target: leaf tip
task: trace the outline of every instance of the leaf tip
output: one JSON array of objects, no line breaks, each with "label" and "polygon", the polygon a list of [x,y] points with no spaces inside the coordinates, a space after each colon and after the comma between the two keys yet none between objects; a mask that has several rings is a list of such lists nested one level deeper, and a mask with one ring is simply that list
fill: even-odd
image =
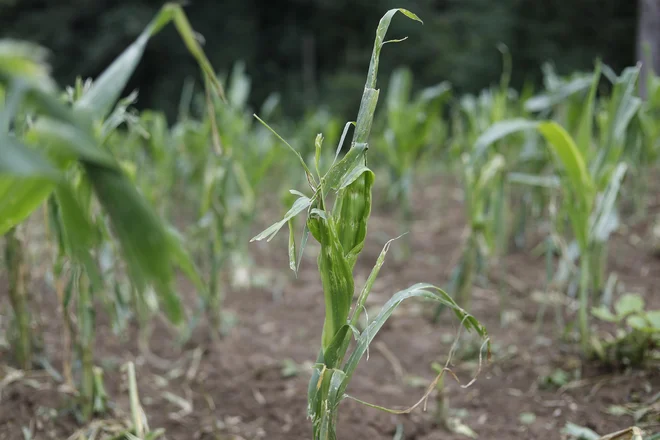
[{"label": "leaf tip", "polygon": [[405,15],[407,17],[415,21],[417,21],[423,24],[425,23],[414,13],[406,9],[402,8],[398,8],[398,11]]}]

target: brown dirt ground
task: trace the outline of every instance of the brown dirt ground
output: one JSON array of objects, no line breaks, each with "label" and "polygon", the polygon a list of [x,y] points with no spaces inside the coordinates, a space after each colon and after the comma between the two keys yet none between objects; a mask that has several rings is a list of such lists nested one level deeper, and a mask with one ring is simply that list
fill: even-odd
[{"label": "brown dirt ground", "polygon": [[[323,316],[322,294],[315,265],[315,249],[311,245],[298,279],[288,275],[285,232],[271,243],[251,243],[256,274],[287,273],[281,293],[265,286],[231,290],[224,307],[238,320],[222,340],[212,341],[203,323],[184,347],[177,346],[167,325],[157,321],[150,343],[151,356],[138,349],[135,327],[124,337],[115,336],[100,310],[96,362],[104,367],[107,390],[113,402],[112,418],[122,420],[128,416],[127,384],[118,366],[131,359],[136,362],[140,397],[152,428],[164,427],[166,439],[309,439],[312,433],[306,415],[306,386],[320,339]],[[604,434],[625,428],[635,423],[631,415],[615,416],[605,412],[612,405],[632,405],[649,400],[660,391],[659,370],[610,371],[579,358],[575,344],[559,336],[551,308],[538,332],[534,327],[538,306],[529,293],[544,286],[543,257],[531,257],[529,250],[539,242],[532,239],[525,250],[515,251],[505,258],[507,302],[505,326],[500,323],[497,283],[475,287],[472,313],[487,326],[493,343],[492,358],[472,385],[463,389],[451,378],[446,379],[450,408],[483,439],[561,439],[561,428],[569,421]],[[430,306],[413,300],[397,311],[372,344],[368,362],[364,359],[348,391],[354,397],[388,407],[401,408],[417,402],[434,376],[431,362],[444,362],[458,324],[446,312],[440,325],[429,323]],[[460,249],[463,220],[460,202],[454,186],[438,180],[421,185],[411,236],[413,253],[407,261],[396,261],[394,244],[369,300],[371,313],[396,291],[420,280],[444,285]],[[34,439],[65,439],[81,427],[67,411],[68,397],[44,370],[29,371],[24,378],[9,383],[9,353],[5,348],[0,354],[0,440],[22,439],[21,427],[31,427]],[[435,424],[435,392],[424,412],[421,407],[407,415],[392,415],[346,400],[341,405],[338,435],[340,439],[392,439],[400,423],[406,440],[466,439]],[[609,269],[616,272],[628,290],[642,291],[650,306],[660,308],[660,259],[654,259],[644,246],[650,224],[648,219],[614,236],[610,252]],[[38,276],[31,284],[47,355],[54,368],[61,371],[62,327],[56,312],[56,295]],[[357,268],[358,287],[367,276],[386,239],[398,235],[395,218],[379,207],[372,216],[368,241]],[[559,368],[577,376],[561,389],[541,388],[538,380]],[[453,370],[465,385],[474,374],[478,363],[474,358],[454,361]],[[6,277],[0,273],[0,331],[7,328]],[[659,411],[644,418],[648,432],[660,431],[660,416]],[[532,413],[537,417],[529,423],[521,422],[522,413]],[[653,212],[660,212],[660,195],[650,203]],[[191,405],[187,412],[172,395]],[[284,364],[294,373],[283,374]]]}]

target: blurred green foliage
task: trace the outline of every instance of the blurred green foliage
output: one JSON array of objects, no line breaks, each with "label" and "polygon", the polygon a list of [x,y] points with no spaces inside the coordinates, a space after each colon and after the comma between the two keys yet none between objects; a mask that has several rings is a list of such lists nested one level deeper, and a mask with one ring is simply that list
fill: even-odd
[{"label": "blurred green foliage", "polygon": [[[448,80],[456,92],[475,92],[497,81],[502,70],[501,57],[495,45],[505,43],[513,56],[513,86],[517,88],[529,80],[539,83],[542,77],[541,64],[549,60],[555,64],[559,74],[590,69],[596,56],[618,71],[635,62],[637,2],[629,0],[455,0],[410,0],[401,5],[391,0],[192,0],[186,7],[186,12],[197,31],[213,44],[204,48],[217,71],[228,72],[236,61],[243,60],[253,81],[252,106],[262,103],[274,91],[281,92],[283,109],[289,116],[298,116],[320,102],[325,102],[335,111],[347,116],[355,114],[373,38],[372,31],[383,11],[395,6],[403,6],[417,13],[425,22],[423,27],[401,22],[394,37],[409,36],[415,44],[387,46],[388,56],[384,57],[382,85],[387,85],[389,72],[399,64],[412,67],[417,88]],[[164,1],[152,0],[72,0],[66,1],[24,0],[0,0],[0,36],[31,40],[52,49],[53,74],[60,83],[72,84],[76,76],[94,77],[136,37]],[[178,40],[174,30],[170,29],[148,46],[144,59],[127,88],[140,90],[138,106],[164,109],[170,120],[174,120],[185,77],[193,77],[201,81],[197,67]]]}]

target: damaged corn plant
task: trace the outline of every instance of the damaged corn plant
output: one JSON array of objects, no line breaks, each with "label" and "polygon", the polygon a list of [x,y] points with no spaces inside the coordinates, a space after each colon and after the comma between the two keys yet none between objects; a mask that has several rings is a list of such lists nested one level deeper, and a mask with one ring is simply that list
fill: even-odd
[{"label": "damaged corn plant", "polygon": [[[54,272],[59,299],[67,317],[69,307],[77,325],[73,336],[79,352],[79,380],[73,385],[78,399],[78,415],[86,421],[102,409],[105,397],[100,372],[94,365],[95,326],[94,301],[111,290],[100,256],[102,244],[117,240],[133,294],[139,298],[155,290],[158,304],[176,327],[184,323],[185,312],[175,288],[175,267],[179,267],[202,288],[196,269],[179,240],[166,223],[161,220],[134,184],[124,164],[116,158],[108,143],[109,135],[125,121],[125,102],[119,98],[143,54],[149,39],[173,21],[192,55],[196,58],[214,93],[223,93],[180,5],[166,4],[138,38],[93,82],[84,87],[79,83],[67,99],[49,75],[44,49],[28,43],[13,41],[0,41],[0,84],[6,91],[3,108],[0,114],[0,235],[9,232],[10,272],[15,266],[21,271],[20,248],[13,230],[46,202],[49,222],[57,246]],[[24,368],[30,368],[30,335],[20,335],[17,350]],[[22,315],[30,310],[24,296],[22,302],[14,302],[19,331],[31,331]],[[25,273],[19,273],[25,297]],[[64,375],[70,377],[65,364]],[[70,328],[69,321],[63,327]]]},{"label": "damaged corn plant", "polygon": [[[313,440],[335,440],[337,436],[337,416],[340,402],[349,397],[373,407],[396,413],[408,412],[418,405],[403,411],[390,410],[347,396],[346,392],[358,364],[366,352],[370,343],[396,308],[406,299],[415,297],[439,302],[452,309],[467,331],[474,330],[487,342],[487,331],[477,320],[462,309],[444,292],[434,285],[423,283],[416,284],[393,295],[373,320],[368,321],[361,332],[357,328],[368,296],[383,263],[391,241],[386,244],[368,278],[357,297],[353,272],[357,259],[365,244],[368,220],[371,212],[372,198],[371,190],[376,176],[367,165],[368,142],[379,94],[376,84],[379,58],[392,17],[398,12],[413,20],[422,22],[416,15],[404,9],[391,9],[383,16],[378,26],[370,64],[350,147],[342,159],[338,158],[347,129],[340,140],[334,162],[325,173],[321,172],[320,161],[323,138],[321,134],[316,136],[314,170],[309,167],[300,154],[287,144],[295,152],[302,166],[312,194],[308,196],[299,191],[291,190],[298,197],[284,218],[254,237],[252,241],[266,239],[270,241],[280,229],[289,224],[289,252],[290,268],[297,273],[309,234],[321,245],[317,261],[325,299],[325,315],[321,345],[308,388],[308,415],[312,422]],[[306,215],[301,241],[297,243],[291,220],[305,211]],[[348,351],[353,336],[355,340],[353,351]]]}]

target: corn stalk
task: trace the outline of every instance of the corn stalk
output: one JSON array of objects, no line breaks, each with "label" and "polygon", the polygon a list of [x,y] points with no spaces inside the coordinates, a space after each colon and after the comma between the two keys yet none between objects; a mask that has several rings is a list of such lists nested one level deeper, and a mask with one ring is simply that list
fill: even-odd
[{"label": "corn stalk", "polygon": [[23,243],[20,230],[15,227],[5,233],[6,246],[5,251],[5,256],[8,278],[8,293],[14,316],[15,339],[13,343],[15,359],[20,368],[27,370],[31,368],[33,355],[32,350],[32,330],[31,332],[27,279],[28,274],[24,254]]},{"label": "corn stalk", "polygon": [[[337,440],[336,428],[339,403],[347,396],[345,392],[359,362],[369,345],[384,323],[403,300],[414,297],[435,300],[452,308],[465,327],[476,330],[482,337],[486,337],[485,329],[471,316],[463,310],[442,290],[432,285],[420,283],[397,293],[385,304],[376,318],[361,332],[357,328],[368,296],[383,263],[391,241],[385,245],[351,312],[355,289],[353,274],[354,266],[365,242],[368,218],[371,212],[371,190],[376,175],[367,167],[368,142],[379,93],[376,85],[379,57],[391,19],[396,12],[400,12],[409,18],[420,21],[416,15],[404,9],[392,9],[385,14],[379,24],[365,86],[350,148],[341,160],[336,160],[325,174],[320,174],[320,161],[323,138],[321,134],[316,137],[315,176],[300,154],[289,145],[300,161],[313,194],[309,197],[298,191],[290,190],[298,197],[284,217],[251,240],[271,240],[285,224],[293,225],[290,220],[304,211],[308,212],[299,249],[294,234],[290,229],[289,251],[290,267],[297,272],[304,247],[310,233],[321,246],[317,261],[324,293],[325,313],[321,345],[308,390],[308,415],[312,421],[314,440]],[[348,348],[353,335],[357,339],[355,349],[349,353]],[[338,155],[343,143],[343,136],[336,151]],[[331,206],[329,197],[332,193],[334,200]]]}]

